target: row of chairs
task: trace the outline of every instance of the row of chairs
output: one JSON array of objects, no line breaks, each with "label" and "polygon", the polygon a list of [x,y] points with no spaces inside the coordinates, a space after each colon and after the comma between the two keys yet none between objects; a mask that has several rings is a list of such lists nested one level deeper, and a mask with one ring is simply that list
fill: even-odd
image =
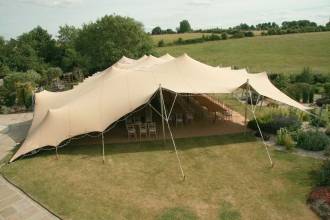
[{"label": "row of chairs", "polygon": [[[126,125],[128,134],[128,139],[133,138],[137,140],[138,134],[140,139],[143,137],[152,137],[157,138],[157,129],[155,121],[150,123],[144,123],[132,124],[128,124]],[[137,126],[138,128],[139,134],[137,131]]]},{"label": "row of chairs", "polygon": [[194,119],[194,115],[192,113],[188,112],[184,113],[185,114],[181,113],[176,113],[171,115],[169,119],[169,122],[177,127],[179,125],[184,125],[185,123],[187,124],[192,123]]}]

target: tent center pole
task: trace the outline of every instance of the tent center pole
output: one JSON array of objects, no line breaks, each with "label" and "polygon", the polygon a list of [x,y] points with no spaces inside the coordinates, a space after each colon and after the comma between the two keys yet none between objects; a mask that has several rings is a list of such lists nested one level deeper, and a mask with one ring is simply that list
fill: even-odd
[{"label": "tent center pole", "polygon": [[104,133],[103,132],[101,133],[102,139],[102,155],[103,165],[105,162],[105,156],[104,141]]}]

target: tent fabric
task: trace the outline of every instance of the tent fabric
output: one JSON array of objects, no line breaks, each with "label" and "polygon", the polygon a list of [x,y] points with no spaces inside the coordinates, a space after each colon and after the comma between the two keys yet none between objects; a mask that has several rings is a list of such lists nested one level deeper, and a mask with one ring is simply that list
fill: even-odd
[{"label": "tent fabric", "polygon": [[209,93],[230,93],[248,82],[253,89],[262,95],[305,111],[309,109],[288,97],[274,86],[269,80],[266,73],[250,74],[244,69],[236,70],[226,67],[222,68],[210,66],[197,61],[185,54],[179,57],[175,58],[167,54],[162,57],[144,56],[137,60],[124,57],[112,66],[89,77],[69,91],[59,92],[44,91],[36,94],[34,116],[32,124],[25,141],[12,158],[11,162],[23,155],[46,146],[57,146],[63,141],[75,136],[91,132],[102,132],[111,124],[140,106],[147,103],[160,86],[165,89],[178,93],[190,93],[194,94]]}]

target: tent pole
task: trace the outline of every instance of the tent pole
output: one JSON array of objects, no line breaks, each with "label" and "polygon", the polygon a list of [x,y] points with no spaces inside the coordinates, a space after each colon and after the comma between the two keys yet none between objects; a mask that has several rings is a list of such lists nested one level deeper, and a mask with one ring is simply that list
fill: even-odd
[{"label": "tent pole", "polygon": [[102,138],[102,153],[103,165],[105,162],[105,155],[104,142],[104,137],[103,130],[101,134]]},{"label": "tent pole", "polygon": [[[263,143],[265,147],[267,155],[271,165],[271,168],[273,168],[274,164],[271,157],[268,149],[268,145],[266,143],[264,139],[264,137],[258,122],[257,118],[255,114],[255,108],[253,111],[253,107],[251,111],[253,115],[255,121],[260,135]],[[252,97],[250,88],[249,84],[247,84],[248,88],[249,98],[250,96],[250,101],[252,104]]]},{"label": "tent pole", "polygon": [[[165,116],[165,120],[167,124],[168,129],[171,139],[176,155],[179,165],[183,180],[185,180],[185,175],[182,167],[181,162],[177,149],[175,141],[171,130],[169,122],[170,112],[168,116],[166,110],[164,101],[163,96],[161,96],[162,98],[163,105],[161,105],[165,108],[163,109]],[[160,91],[162,95],[162,91],[160,86]],[[174,104],[176,99],[174,99],[173,106]]]},{"label": "tent pole", "polygon": [[[247,104],[248,100],[246,100],[245,102],[245,106],[244,121],[244,134],[248,133],[247,132],[247,119],[248,105],[247,107],[248,103]],[[245,95],[247,98],[247,89],[248,88],[244,88]],[[247,87],[249,82],[249,79],[247,79],[246,86]]]},{"label": "tent pole", "polygon": [[164,114],[164,103],[162,89],[161,84],[159,84],[160,101],[161,109],[162,126],[163,136],[163,142],[165,145],[166,140],[165,129]]},{"label": "tent pole", "polygon": [[56,160],[60,159],[59,158],[58,153],[58,146],[55,147],[56,155]]},{"label": "tent pole", "polygon": [[263,95],[261,101],[260,105],[260,109],[261,109],[263,104],[264,99]]}]

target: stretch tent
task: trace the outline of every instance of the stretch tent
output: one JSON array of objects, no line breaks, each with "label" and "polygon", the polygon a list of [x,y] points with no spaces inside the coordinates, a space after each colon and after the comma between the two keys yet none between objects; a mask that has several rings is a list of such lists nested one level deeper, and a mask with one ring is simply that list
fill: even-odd
[{"label": "stretch tent", "polygon": [[266,73],[250,74],[244,69],[236,70],[227,67],[223,68],[209,66],[197,61],[185,54],[175,59],[169,55],[158,58],[151,56],[144,56],[137,60],[134,60],[124,57],[111,67],[86,79],[71,90],[63,92],[55,92],[44,91],[36,94],[35,101],[35,110],[32,125],[24,142],[9,162],[11,162],[23,155],[47,146],[57,147],[61,142],[75,136],[92,132],[102,132],[110,125],[142,105],[147,103],[154,94],[162,89],[166,89],[176,93],[200,94],[205,93],[231,93],[242,86],[247,85],[263,96],[267,97],[304,111],[309,108],[295,101],[276,88],[269,80]]}]

